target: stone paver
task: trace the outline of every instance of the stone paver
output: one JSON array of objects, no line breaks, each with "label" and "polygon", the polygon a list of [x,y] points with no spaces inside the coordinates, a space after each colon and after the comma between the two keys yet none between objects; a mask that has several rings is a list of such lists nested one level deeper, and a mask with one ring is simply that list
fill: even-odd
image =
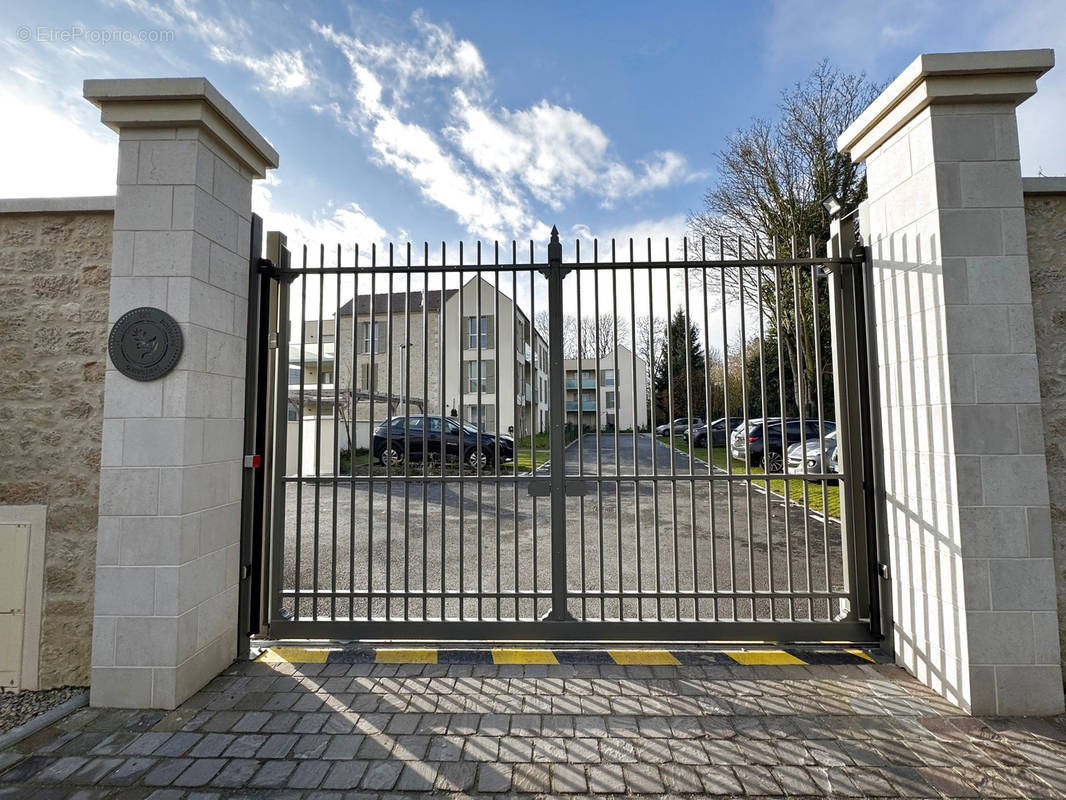
[{"label": "stone paver", "polygon": [[278,664],[236,664],[173,713],[83,709],[0,754],[0,798],[144,798],[178,800],[256,796],[313,800],[455,794],[484,797],[533,795],[997,798],[1033,797],[1066,800],[1066,719],[986,719],[966,717],[894,666],[747,667],[718,665],[665,667],[472,665]]}]

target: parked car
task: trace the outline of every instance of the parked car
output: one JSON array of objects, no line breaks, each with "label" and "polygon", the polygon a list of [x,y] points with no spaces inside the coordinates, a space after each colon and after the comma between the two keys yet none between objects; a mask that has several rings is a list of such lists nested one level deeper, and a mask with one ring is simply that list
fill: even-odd
[{"label": "parked car", "polygon": [[693,418],[682,418],[674,420],[673,422],[657,426],[655,432],[657,436],[681,435],[691,428],[699,427],[703,424],[703,420],[697,416]]},{"label": "parked car", "polygon": [[[744,422],[743,417],[732,417],[728,418],[724,417],[692,429],[693,447],[706,447],[708,442],[708,433],[710,430],[712,446],[722,446],[727,444],[731,431]],[[688,435],[687,430],[681,434],[688,441]]]},{"label": "parked car", "polygon": [[[816,436],[803,442],[793,445],[788,451],[788,472],[793,473],[820,473],[828,471],[832,457],[837,447],[837,431],[833,429],[826,432],[822,441]],[[822,446],[824,441],[824,451]]]},{"label": "parked car", "polygon": [[[790,446],[818,436],[818,420],[806,420],[804,424],[798,418],[790,418],[785,420],[751,421],[745,426],[738,427],[731,436],[730,446],[732,457],[737,460],[746,461],[750,467],[765,466],[767,472],[779,473],[784,471],[786,452]],[[826,420],[825,425],[827,430],[835,429],[835,423]]]},{"label": "parked car", "polygon": [[483,432],[473,425],[446,417],[420,416],[394,417],[381,423],[374,433],[372,449],[374,456],[383,465],[397,465],[407,461],[422,461],[427,454],[430,459],[460,459],[473,468],[486,468],[494,462],[498,446],[500,462],[509,462],[514,460],[514,439],[509,436]]}]

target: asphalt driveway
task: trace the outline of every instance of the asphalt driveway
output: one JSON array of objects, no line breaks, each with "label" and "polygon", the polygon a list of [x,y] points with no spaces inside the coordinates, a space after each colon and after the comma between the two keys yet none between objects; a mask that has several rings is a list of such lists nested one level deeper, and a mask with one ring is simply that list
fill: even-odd
[{"label": "asphalt driveway", "polygon": [[[645,435],[586,436],[567,447],[565,468],[572,484],[584,483],[585,495],[566,497],[568,583],[571,612],[580,619],[635,618],[640,612],[653,619],[832,619],[841,612],[841,600],[824,596],[845,588],[840,526],[759,490],[758,483],[731,479]],[[550,497],[530,495],[530,476],[482,477],[451,475],[443,479],[403,478],[292,484],[286,488],[285,588],[312,588],[337,593],[318,600],[320,616],[357,619],[383,615],[389,602],[393,613],[414,618],[468,615],[502,620],[536,618],[548,612],[551,586]],[[311,598],[302,600],[299,616],[309,614]],[[533,479],[546,484],[550,464]],[[390,591],[409,592],[408,599],[386,597]]]}]

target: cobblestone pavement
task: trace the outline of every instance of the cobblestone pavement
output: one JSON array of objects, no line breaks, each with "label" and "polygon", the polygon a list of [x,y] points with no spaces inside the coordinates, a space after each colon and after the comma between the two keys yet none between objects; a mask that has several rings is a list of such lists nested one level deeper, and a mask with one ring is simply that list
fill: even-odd
[{"label": "cobblestone pavement", "polygon": [[238,663],[174,712],[83,709],[0,755],[0,798],[147,798],[166,800],[236,797],[311,798],[408,797],[430,792],[448,796],[685,796],[1016,797],[1066,798],[1066,720],[986,719],[966,717],[894,666],[690,666],[670,667],[291,663]]}]

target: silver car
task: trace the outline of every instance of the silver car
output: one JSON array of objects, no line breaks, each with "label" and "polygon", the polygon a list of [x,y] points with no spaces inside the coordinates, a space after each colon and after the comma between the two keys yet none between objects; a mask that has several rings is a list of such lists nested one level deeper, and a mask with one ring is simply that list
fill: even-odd
[{"label": "silver car", "polygon": [[686,434],[689,429],[701,426],[704,421],[698,417],[692,418],[681,418],[677,419],[672,422],[657,426],[655,432],[659,436],[676,436]]},{"label": "silver car", "polygon": [[833,457],[837,447],[837,431],[834,429],[825,433],[824,438],[824,451],[818,438],[814,438],[795,444],[789,449],[787,454],[788,472],[793,473],[820,473],[831,471],[835,461]]}]

